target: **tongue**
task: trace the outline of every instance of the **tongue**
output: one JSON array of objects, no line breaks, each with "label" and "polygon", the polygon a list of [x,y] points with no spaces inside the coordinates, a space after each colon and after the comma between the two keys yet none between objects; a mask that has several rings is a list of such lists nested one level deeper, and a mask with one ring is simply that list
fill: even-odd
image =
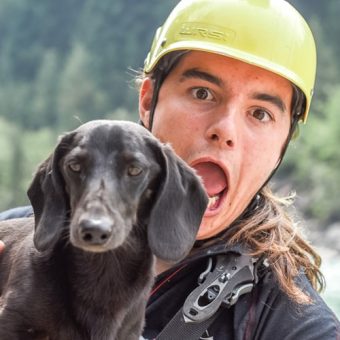
[{"label": "tongue", "polygon": [[226,188],[227,184],[225,175],[221,168],[215,164],[210,162],[205,163],[200,163],[193,166],[197,173],[202,179],[207,193],[210,197],[215,196]]}]

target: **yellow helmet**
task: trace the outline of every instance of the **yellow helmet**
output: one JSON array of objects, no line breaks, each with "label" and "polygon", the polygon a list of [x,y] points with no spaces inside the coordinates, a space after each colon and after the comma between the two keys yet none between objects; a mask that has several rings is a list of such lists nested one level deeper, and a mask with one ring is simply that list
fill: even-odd
[{"label": "yellow helmet", "polygon": [[301,15],[286,0],[182,0],[173,10],[164,24],[156,32],[151,49],[145,61],[144,72],[149,73],[153,71],[159,60],[170,52],[182,50],[197,50],[215,53],[228,56],[263,68],[279,75],[287,79],[297,86],[304,93],[306,101],[306,107],[301,116],[302,121],[306,121],[313,92],[316,70],[316,51],[315,42],[311,30]]}]

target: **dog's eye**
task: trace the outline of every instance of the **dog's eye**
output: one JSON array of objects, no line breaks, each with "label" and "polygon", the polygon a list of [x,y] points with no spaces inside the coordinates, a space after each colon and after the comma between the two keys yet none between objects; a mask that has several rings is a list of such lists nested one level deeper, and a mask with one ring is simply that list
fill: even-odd
[{"label": "dog's eye", "polygon": [[73,162],[75,163],[71,163],[67,166],[69,167],[71,171],[76,172],[80,172],[81,168],[81,167],[79,163],[77,163]]},{"label": "dog's eye", "polygon": [[128,175],[131,176],[137,176],[141,174],[143,170],[141,170],[143,169],[137,166],[130,166],[128,169]]}]

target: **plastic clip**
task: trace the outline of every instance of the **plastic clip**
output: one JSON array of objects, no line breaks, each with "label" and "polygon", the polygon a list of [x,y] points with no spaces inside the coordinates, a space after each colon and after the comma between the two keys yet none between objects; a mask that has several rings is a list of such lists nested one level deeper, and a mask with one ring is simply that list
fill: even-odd
[{"label": "plastic clip", "polygon": [[[229,307],[235,303],[241,295],[251,291],[254,285],[255,278],[254,269],[254,264],[257,260],[252,257],[247,255],[231,254],[218,256],[214,270],[207,272],[207,269],[202,273],[205,279],[187,298],[183,307],[183,315],[185,323],[198,323],[208,319],[223,305]],[[210,270],[211,266],[211,262],[209,262],[208,269]],[[200,278],[202,282],[202,274]]]}]

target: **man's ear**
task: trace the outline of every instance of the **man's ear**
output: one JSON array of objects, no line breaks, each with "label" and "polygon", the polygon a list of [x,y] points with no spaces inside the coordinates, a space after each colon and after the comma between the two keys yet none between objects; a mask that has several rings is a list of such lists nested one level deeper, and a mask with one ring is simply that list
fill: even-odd
[{"label": "man's ear", "polygon": [[143,123],[144,126],[148,129],[149,129],[149,122],[151,106],[153,94],[153,81],[148,77],[146,77],[142,82],[140,89],[139,96],[139,113],[140,119]]}]

